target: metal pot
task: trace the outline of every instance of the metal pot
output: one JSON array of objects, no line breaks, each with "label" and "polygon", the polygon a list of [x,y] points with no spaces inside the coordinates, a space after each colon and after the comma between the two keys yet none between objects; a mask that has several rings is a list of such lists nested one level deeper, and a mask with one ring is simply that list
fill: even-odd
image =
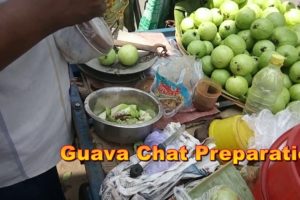
[{"label": "metal pot", "polygon": [[[96,133],[101,137],[108,141],[117,143],[126,144],[134,143],[138,141],[142,141],[152,130],[153,124],[157,122],[162,116],[162,108],[159,102],[156,98],[149,94],[143,91],[137,89],[124,87],[110,87],[98,90],[92,93],[86,98],[85,103],[85,109],[89,116],[93,118],[93,123]],[[156,112],[156,116],[151,120],[140,124],[128,125],[124,125],[118,124],[104,120],[98,117],[95,113],[95,106],[97,109],[96,113],[102,113],[107,107],[112,108],[122,103],[129,104],[136,104],[139,108],[144,110],[151,109]]]}]

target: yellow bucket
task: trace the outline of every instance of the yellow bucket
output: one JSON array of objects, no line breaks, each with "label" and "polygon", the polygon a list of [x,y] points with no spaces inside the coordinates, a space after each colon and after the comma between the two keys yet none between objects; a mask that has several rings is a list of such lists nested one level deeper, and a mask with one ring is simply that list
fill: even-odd
[{"label": "yellow bucket", "polygon": [[215,120],[210,124],[209,131],[209,137],[213,138],[215,142],[218,149],[228,149],[232,150],[235,149],[239,149],[246,150],[248,147],[248,142],[249,138],[253,136],[253,132],[248,126],[246,122],[242,120],[242,115],[238,115],[232,117],[220,120]]}]

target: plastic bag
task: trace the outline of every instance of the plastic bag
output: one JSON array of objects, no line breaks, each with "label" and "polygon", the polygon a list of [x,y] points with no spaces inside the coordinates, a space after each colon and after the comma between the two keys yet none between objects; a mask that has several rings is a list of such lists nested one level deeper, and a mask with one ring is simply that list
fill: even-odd
[{"label": "plastic bag", "polygon": [[78,25],[64,28],[54,33],[54,38],[57,46],[64,57],[68,62],[72,64],[83,63],[87,62],[92,59],[99,57],[101,55],[108,53],[113,46],[113,39],[110,31],[108,27],[102,18],[94,18],[88,22]]},{"label": "plastic bag", "polygon": [[250,128],[255,132],[254,137],[250,138],[249,144],[249,148],[262,149],[266,149],[270,148],[273,143],[283,134],[287,131],[295,126],[300,123],[300,101],[292,103],[289,107],[275,115],[272,114],[271,111],[265,109],[256,115],[245,115],[243,118],[248,124]]},{"label": "plastic bag", "polygon": [[177,112],[182,110],[187,109],[192,106],[192,95],[198,81],[204,76],[202,71],[200,67],[201,63],[190,56],[182,56],[180,57],[174,56],[161,61],[157,65],[153,67],[158,69],[155,72],[155,79],[151,87],[151,93],[159,99],[163,106],[165,114],[163,115],[166,117],[170,117],[174,116]]}]

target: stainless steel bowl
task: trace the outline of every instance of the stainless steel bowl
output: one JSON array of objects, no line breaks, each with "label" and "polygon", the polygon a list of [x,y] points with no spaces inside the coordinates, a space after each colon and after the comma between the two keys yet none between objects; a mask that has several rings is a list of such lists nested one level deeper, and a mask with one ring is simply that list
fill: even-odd
[{"label": "stainless steel bowl", "polygon": [[[86,98],[85,103],[85,109],[89,116],[93,118],[93,123],[96,133],[101,137],[108,141],[117,143],[126,144],[132,143],[143,140],[150,132],[151,134],[153,124],[159,120],[162,116],[162,108],[159,102],[156,98],[145,92],[137,89],[124,87],[109,87],[102,89],[98,90],[92,93]],[[104,111],[106,107],[112,108],[122,103],[129,104],[135,104],[141,109],[151,109],[155,111],[156,115],[152,120],[140,124],[128,125],[122,125],[107,121],[100,118],[94,113],[94,109],[97,102],[97,108],[100,113]]]}]

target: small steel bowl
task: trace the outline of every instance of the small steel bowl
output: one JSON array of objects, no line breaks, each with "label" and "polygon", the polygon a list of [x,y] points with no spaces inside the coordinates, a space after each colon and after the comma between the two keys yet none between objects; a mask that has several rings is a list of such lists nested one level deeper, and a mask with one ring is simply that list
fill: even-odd
[{"label": "small steel bowl", "polygon": [[[108,141],[116,143],[125,144],[135,143],[135,142],[144,140],[147,135],[151,133],[154,123],[161,119],[162,115],[162,108],[159,102],[156,98],[149,94],[143,91],[137,89],[125,87],[109,87],[107,88],[101,89],[94,92],[89,95],[84,102],[86,111],[91,118],[93,118],[93,123],[95,131],[98,135]],[[105,108],[112,108],[122,103],[127,104],[133,104],[137,105],[139,109],[148,110],[146,109],[151,109],[157,114],[153,119],[143,123],[130,125],[123,125],[107,121],[100,118],[94,113],[95,107],[97,103],[97,113],[105,112]]]}]

